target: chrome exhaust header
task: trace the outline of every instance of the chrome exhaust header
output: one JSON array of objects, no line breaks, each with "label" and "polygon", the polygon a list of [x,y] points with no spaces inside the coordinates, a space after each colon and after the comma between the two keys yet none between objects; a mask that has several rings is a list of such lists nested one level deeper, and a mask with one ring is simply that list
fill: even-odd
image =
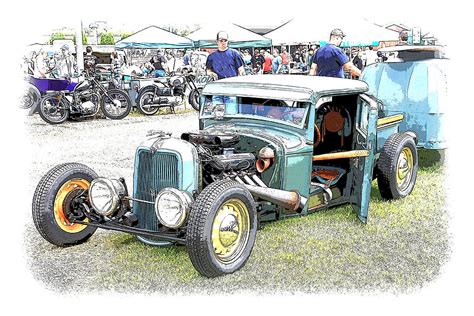
[{"label": "chrome exhaust header", "polygon": [[308,199],[302,196],[296,191],[288,191],[276,189],[245,184],[245,186],[250,192],[254,196],[273,203],[283,207],[294,211],[301,210],[305,207]]}]

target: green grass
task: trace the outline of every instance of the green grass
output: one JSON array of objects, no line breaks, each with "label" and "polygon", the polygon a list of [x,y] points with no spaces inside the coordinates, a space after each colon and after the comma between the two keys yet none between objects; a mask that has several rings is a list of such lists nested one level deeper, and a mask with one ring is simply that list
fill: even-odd
[{"label": "green grass", "polygon": [[106,248],[113,252],[113,260],[108,271],[100,276],[100,281],[104,288],[122,291],[156,291],[164,293],[179,292],[194,293],[213,293],[239,290],[272,293],[276,291],[290,292],[345,291],[356,290],[411,291],[419,288],[439,275],[442,266],[449,256],[449,239],[447,231],[448,221],[446,213],[444,179],[444,167],[431,167],[419,169],[417,184],[412,194],[404,199],[393,201],[382,200],[374,180],[369,213],[368,225],[361,224],[349,204],[306,216],[268,223],[258,232],[255,247],[245,267],[236,273],[212,280],[201,277],[194,269],[183,246],[160,248],[145,245],[129,235],[116,233],[108,236]]},{"label": "green grass", "polygon": [[340,292],[355,291],[359,293],[374,292],[406,292],[415,291],[436,279],[441,274],[450,254],[449,220],[446,206],[445,169],[430,153],[424,154],[414,191],[406,198],[393,201],[384,201],[381,197],[375,180],[372,189],[368,224],[361,223],[349,204],[305,216],[267,223],[257,232],[257,238],[251,255],[245,266],[235,273],[214,279],[208,279],[199,275],[192,265],[184,246],[154,247],[141,243],[134,236],[122,233],[96,233],[88,242],[75,247],[61,248],[55,247],[40,238],[31,241],[29,260],[35,277],[44,282],[47,287],[61,291],[109,291],[172,294],[176,293],[221,294],[243,292],[274,294],[279,292],[290,293]]}]

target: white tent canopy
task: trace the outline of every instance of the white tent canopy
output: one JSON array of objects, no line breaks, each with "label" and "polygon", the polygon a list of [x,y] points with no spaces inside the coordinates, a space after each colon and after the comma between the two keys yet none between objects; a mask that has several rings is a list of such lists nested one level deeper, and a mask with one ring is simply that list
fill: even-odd
[{"label": "white tent canopy", "polygon": [[214,23],[212,24],[204,25],[202,28],[188,35],[188,37],[194,41],[196,47],[217,47],[216,36],[219,31],[224,31],[228,33],[229,37],[229,47],[237,48],[244,47],[266,47],[271,46],[271,40],[263,36],[231,23]]},{"label": "white tent canopy", "polygon": [[322,16],[318,16],[313,19],[307,19],[297,18],[264,35],[272,40],[273,45],[290,44],[303,44],[321,42],[325,42],[329,40],[330,33],[332,29],[339,28],[347,35],[342,46],[374,45],[374,42],[385,41],[392,41],[398,39],[398,33],[383,28],[363,19],[355,20],[354,19],[346,20],[340,19],[335,22],[334,17],[329,18]]},{"label": "white tent canopy", "polygon": [[193,47],[193,41],[188,38],[177,35],[156,26],[150,26],[133,34],[117,42],[114,46],[118,49],[140,48],[143,49],[170,48],[184,48]]}]

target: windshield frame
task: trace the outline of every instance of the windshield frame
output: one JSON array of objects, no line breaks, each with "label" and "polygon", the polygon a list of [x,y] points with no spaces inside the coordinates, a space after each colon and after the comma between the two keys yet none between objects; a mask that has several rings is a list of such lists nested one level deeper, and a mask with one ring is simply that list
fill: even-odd
[{"label": "windshield frame", "polygon": [[[311,106],[311,101],[303,101],[291,100],[275,99],[241,96],[225,96],[230,98],[234,98],[233,104],[226,104],[224,112],[220,116],[215,114],[215,108],[221,106],[225,105],[221,103],[211,102],[214,95],[208,94],[210,95],[201,95],[201,105],[199,113],[201,119],[207,119],[220,120],[224,118],[243,119],[249,119],[253,121],[266,121],[276,123],[279,125],[285,125],[300,129],[306,129]],[[277,118],[264,115],[245,113],[240,113],[243,106],[249,106],[254,107],[253,110],[257,108],[270,111],[272,109],[279,109],[283,108],[288,109],[301,109],[305,112],[300,116],[302,120],[298,123],[281,118]],[[289,103],[293,106],[263,105],[264,101]],[[241,102],[246,99],[250,99],[262,101],[262,103],[243,103]],[[214,108],[211,113],[205,111],[209,107]],[[290,114],[295,111],[286,111],[284,116]],[[236,113],[229,113],[229,109],[232,110],[232,107],[234,111],[239,111]]]}]

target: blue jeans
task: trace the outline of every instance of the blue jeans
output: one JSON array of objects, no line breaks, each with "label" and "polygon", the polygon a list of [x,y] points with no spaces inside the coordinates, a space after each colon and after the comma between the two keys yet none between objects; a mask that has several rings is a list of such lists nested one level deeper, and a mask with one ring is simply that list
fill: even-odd
[{"label": "blue jeans", "polygon": [[218,96],[214,95],[213,97],[212,95],[212,102],[214,105],[219,104],[225,104],[225,113],[228,114],[236,114],[238,111],[237,105],[237,101],[236,97],[224,96]]},{"label": "blue jeans", "polygon": [[154,74],[155,78],[160,77],[164,77],[166,76],[166,72],[163,70],[154,70]]}]

